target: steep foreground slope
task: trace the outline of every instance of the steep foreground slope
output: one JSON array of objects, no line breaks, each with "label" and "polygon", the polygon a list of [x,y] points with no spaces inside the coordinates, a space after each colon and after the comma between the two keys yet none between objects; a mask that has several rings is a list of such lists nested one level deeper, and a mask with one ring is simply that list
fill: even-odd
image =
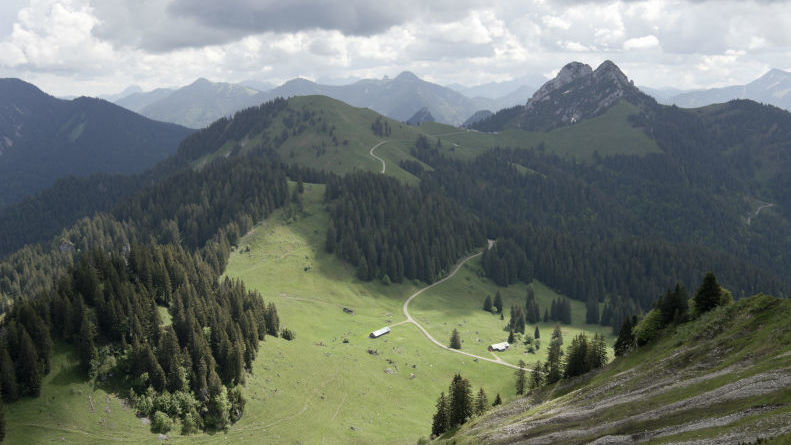
[{"label": "steep foreground slope", "polygon": [[787,323],[791,312],[791,301],[760,294],[717,309],[692,322],[668,330],[656,344],[645,346],[625,357],[618,359],[599,373],[533,391],[526,397],[505,406],[469,423],[452,438],[442,438],[450,443],[583,443],[612,444],[644,442],[659,443],[751,443],[759,439],[776,438],[777,443],[786,443],[791,437],[791,326]]}]

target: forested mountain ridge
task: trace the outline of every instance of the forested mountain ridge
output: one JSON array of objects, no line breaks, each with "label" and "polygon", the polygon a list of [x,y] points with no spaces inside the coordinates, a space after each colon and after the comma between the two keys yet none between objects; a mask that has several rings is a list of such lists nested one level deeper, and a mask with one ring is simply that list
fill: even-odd
[{"label": "forested mountain ridge", "polygon": [[34,86],[17,79],[0,79],[0,175],[3,179],[3,186],[0,190],[0,207],[13,203],[27,195],[46,188],[56,180],[70,175],[83,176],[93,173],[135,173],[151,167],[177,150],[178,142],[192,131],[176,125],[153,121],[105,101],[83,97],[70,101],[57,99],[44,93]]}]

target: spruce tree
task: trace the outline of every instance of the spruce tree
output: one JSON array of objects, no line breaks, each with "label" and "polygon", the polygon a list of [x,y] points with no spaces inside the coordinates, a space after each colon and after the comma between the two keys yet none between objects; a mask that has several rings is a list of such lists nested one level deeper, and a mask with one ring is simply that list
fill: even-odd
[{"label": "spruce tree", "polygon": [[520,395],[524,394],[526,387],[526,370],[525,372],[526,363],[521,359],[518,364],[519,369],[515,371],[516,379],[515,384],[516,390],[516,394]]},{"label": "spruce tree", "polygon": [[483,388],[481,387],[476,398],[474,412],[475,415],[482,415],[489,407],[488,398]]},{"label": "spruce tree", "polygon": [[15,369],[14,370],[14,365],[5,347],[0,346],[0,394],[5,401],[10,402],[16,401],[19,395]]},{"label": "spruce tree", "polygon": [[17,380],[23,389],[24,394],[36,397],[40,394],[41,382],[41,374],[38,356],[32,340],[24,327],[20,327],[20,346],[19,357],[17,361]]},{"label": "spruce tree", "polygon": [[85,312],[84,312],[78,339],[78,352],[80,364],[80,369],[84,375],[90,378],[95,377],[96,360],[98,356],[98,352],[94,342],[96,335],[96,327]]},{"label": "spruce tree", "polygon": [[509,334],[507,341],[509,344],[513,344],[515,340],[514,335],[514,331],[510,329]]},{"label": "spruce tree", "polygon": [[473,413],[473,404],[470,383],[460,375],[456,374],[453,379],[449,390],[450,396],[449,423],[451,427],[463,424]]},{"label": "spruce tree", "polygon": [[566,356],[566,363],[564,372],[564,376],[567,378],[582,375],[590,370],[590,365],[588,361],[589,355],[589,349],[590,345],[587,337],[583,332],[572,339],[571,343],[567,349]]},{"label": "spruce tree", "polygon": [[488,312],[492,312],[493,307],[493,303],[490,295],[487,295],[484,300],[483,306],[483,310],[487,311]]},{"label": "spruce tree", "polygon": [[[557,336],[553,333],[548,352],[547,364],[548,370],[546,378],[547,383],[550,384],[557,382],[561,378],[562,374],[561,365],[562,367],[562,351],[561,347],[562,343],[562,336]],[[556,327],[556,332],[559,332],[559,327]]]},{"label": "spruce tree", "polygon": [[450,348],[459,350],[462,348],[460,336],[457,330],[457,329],[454,328],[451,335],[450,340],[449,346]]},{"label": "spruce tree", "polygon": [[637,321],[636,317],[626,317],[622,324],[616,341],[614,345],[614,351],[616,356],[622,356],[634,348],[636,341],[633,333],[633,329]]},{"label": "spruce tree", "polygon": [[711,310],[721,304],[722,292],[714,274],[712,272],[708,272],[705,276],[701,285],[697,291],[694,298],[695,308],[697,314],[702,314]]},{"label": "spruce tree", "polygon": [[539,328],[537,325],[534,332],[534,337],[535,339],[539,339],[540,337],[540,333]]},{"label": "spruce tree", "polygon": [[560,345],[564,344],[563,343],[563,339],[561,327],[558,323],[555,327],[551,336],[551,341],[558,340]]},{"label": "spruce tree", "polygon": [[432,428],[432,436],[438,437],[449,429],[449,403],[443,391],[437,401],[436,407],[437,409],[433,417]]},{"label": "spruce tree", "polygon": [[531,387],[536,388],[540,387],[544,381],[544,374],[542,370],[541,364],[538,360],[535,364],[533,369],[531,373]]},{"label": "spruce tree", "polygon": [[499,291],[500,290],[498,290],[495,295],[493,303],[493,305],[497,310],[498,313],[502,314],[503,312],[503,304],[501,295]]},{"label": "spruce tree", "polygon": [[588,361],[591,369],[597,369],[606,365],[608,357],[606,341],[602,334],[596,333],[593,338],[590,344]]},{"label": "spruce tree", "polygon": [[502,400],[500,394],[498,393],[497,392],[496,397],[492,405],[493,406],[497,406],[502,404]]}]

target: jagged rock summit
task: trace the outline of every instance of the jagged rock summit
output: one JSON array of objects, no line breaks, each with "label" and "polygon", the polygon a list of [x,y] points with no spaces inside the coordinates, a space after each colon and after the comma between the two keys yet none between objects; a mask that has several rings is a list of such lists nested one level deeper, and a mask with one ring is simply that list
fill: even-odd
[{"label": "jagged rock summit", "polygon": [[594,72],[589,65],[578,62],[571,62],[562,68],[555,78],[551,79],[535,92],[527,104],[528,108],[548,99],[551,93],[576,80],[590,75]]},{"label": "jagged rock summit", "polygon": [[501,110],[493,116],[471,124],[471,128],[483,131],[499,131],[508,126],[513,126],[532,131],[547,131],[601,115],[622,100],[644,109],[656,106],[655,100],[641,92],[613,62],[607,60],[594,70],[589,65],[578,62],[572,62],[564,66],[554,78],[548,81],[534,93],[525,105]]},{"label": "jagged rock summit", "polygon": [[654,101],[641,92],[613,62],[607,60],[594,70],[588,65],[577,62],[570,63],[563,67],[557,76],[542,86],[526,104],[524,114],[518,125],[524,128],[534,130],[548,130],[559,126],[573,124],[581,120],[597,116],[605,112],[622,99],[636,105],[646,104]]}]

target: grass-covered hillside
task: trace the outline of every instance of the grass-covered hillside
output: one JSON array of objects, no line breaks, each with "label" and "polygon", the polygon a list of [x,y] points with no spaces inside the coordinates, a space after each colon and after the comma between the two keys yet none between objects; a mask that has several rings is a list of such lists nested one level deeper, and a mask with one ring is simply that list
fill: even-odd
[{"label": "grass-covered hillside", "polygon": [[760,438],[775,438],[768,443],[787,443],[791,438],[791,327],[788,323],[791,312],[791,301],[759,294],[716,309],[693,321],[669,328],[656,343],[644,346],[622,358],[617,359],[601,371],[530,392],[527,396],[468,423],[452,437],[442,437],[448,443],[609,443],[753,443]]}]

